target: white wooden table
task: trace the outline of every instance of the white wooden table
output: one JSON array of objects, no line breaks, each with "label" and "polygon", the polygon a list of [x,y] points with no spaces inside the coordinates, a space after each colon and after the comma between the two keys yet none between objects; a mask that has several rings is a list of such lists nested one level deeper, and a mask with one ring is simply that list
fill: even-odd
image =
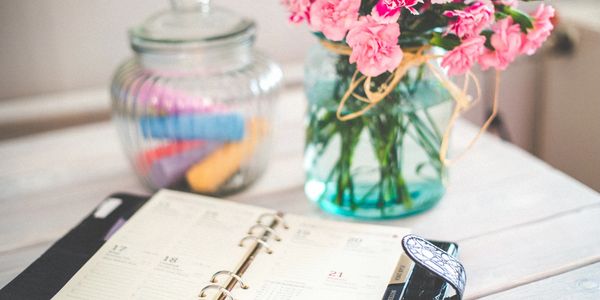
[{"label": "white wooden table", "polygon": [[[401,220],[380,222],[384,224],[411,227],[416,233],[429,238],[458,241],[468,274],[466,298],[516,299],[600,299],[600,198],[598,194],[519,149],[490,136],[485,136],[471,153],[451,169],[448,193],[437,207],[421,215]],[[122,153],[112,124],[106,122],[76,127],[0,142],[0,286],[4,286],[56,240],[74,226],[108,194],[118,191],[148,193],[135,178]],[[291,90],[283,94],[279,107],[279,124],[276,128],[276,141],[268,170],[258,183],[246,191],[229,199],[277,209],[288,212],[334,219],[338,217],[326,215],[306,199],[303,193],[303,172],[302,167],[304,98],[300,90]],[[453,137],[456,152],[476,130],[466,123],[460,123]]]}]

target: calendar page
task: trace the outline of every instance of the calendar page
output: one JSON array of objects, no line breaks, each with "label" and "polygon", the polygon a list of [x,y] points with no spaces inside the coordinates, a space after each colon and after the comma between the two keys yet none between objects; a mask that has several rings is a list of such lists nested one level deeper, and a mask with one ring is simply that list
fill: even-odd
[{"label": "calendar page", "polygon": [[326,221],[286,214],[285,219],[289,226],[289,230],[279,230],[281,242],[271,241],[272,254],[257,256],[244,278],[250,289],[235,289],[232,294],[238,299],[275,300],[298,300],[303,299],[320,300],[338,299],[353,300],[381,300],[403,253],[401,242],[403,236],[410,232],[405,228]]},{"label": "calendar page", "polygon": [[147,203],[113,236],[100,249],[52,299],[197,299],[201,288],[209,283],[212,274],[220,270],[232,270],[246,254],[247,248],[239,247],[240,238],[247,235],[248,228],[253,225],[261,214],[273,212],[271,210],[239,204],[223,200],[166,190],[162,190]]}]

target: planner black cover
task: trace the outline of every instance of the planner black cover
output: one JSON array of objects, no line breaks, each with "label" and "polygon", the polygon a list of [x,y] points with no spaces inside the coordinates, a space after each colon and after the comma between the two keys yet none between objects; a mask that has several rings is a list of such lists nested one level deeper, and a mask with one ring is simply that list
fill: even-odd
[{"label": "planner black cover", "polygon": [[82,222],[49,248],[46,252],[3,288],[0,292],[0,299],[21,300],[51,299],[65,284],[95,253],[104,243],[106,235],[120,219],[125,220],[132,216],[149,198],[148,196],[140,196],[122,193],[118,193],[109,197],[123,200],[121,204],[111,213],[104,218],[94,218],[94,212],[90,213]]}]

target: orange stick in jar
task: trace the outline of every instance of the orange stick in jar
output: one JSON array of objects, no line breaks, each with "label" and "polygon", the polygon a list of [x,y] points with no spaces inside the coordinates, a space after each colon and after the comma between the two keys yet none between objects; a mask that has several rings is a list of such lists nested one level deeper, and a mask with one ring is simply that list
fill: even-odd
[{"label": "orange stick in jar", "polygon": [[254,119],[247,123],[248,135],[240,142],[229,143],[214,152],[203,160],[189,169],[186,174],[187,181],[193,191],[204,193],[214,193],[218,191],[221,186],[239,170],[243,162],[251,158],[255,148],[261,138],[264,134],[267,128],[267,124],[264,120]]}]

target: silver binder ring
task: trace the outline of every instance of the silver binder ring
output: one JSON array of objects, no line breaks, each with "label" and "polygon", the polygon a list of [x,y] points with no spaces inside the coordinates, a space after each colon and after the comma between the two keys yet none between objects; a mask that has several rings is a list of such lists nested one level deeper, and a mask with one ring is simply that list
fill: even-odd
[{"label": "silver binder ring", "polygon": [[281,239],[272,228],[261,223],[258,223],[254,225],[249,229],[248,234],[251,235],[253,234],[255,229],[258,228],[265,230],[265,231],[270,233],[274,238],[275,241],[281,241]]},{"label": "silver binder ring", "polygon": [[244,246],[244,242],[247,240],[254,240],[265,248],[267,254],[272,254],[273,252],[268,243],[262,240],[261,238],[254,236],[253,236],[250,235],[245,237],[240,241],[239,246],[242,247]]},{"label": "silver binder ring", "polygon": [[223,271],[219,271],[213,274],[213,275],[211,278],[211,282],[213,283],[217,283],[217,277],[221,275],[226,275],[229,277],[236,279],[242,289],[248,289],[249,287],[248,285],[244,283],[244,282],[240,276],[230,271],[224,270]]},{"label": "silver binder ring", "polygon": [[274,220],[275,220],[282,225],[284,229],[288,229],[289,228],[287,224],[285,222],[283,218],[279,215],[275,213],[266,213],[259,216],[257,222],[259,224],[263,224],[268,226],[270,224],[265,224],[263,223],[263,219],[266,217],[270,217]]},{"label": "silver binder ring", "polygon": [[221,293],[225,295],[227,299],[232,300],[236,300],[233,296],[230,291],[223,287],[219,285],[215,284],[211,284],[209,285],[208,285],[203,288],[202,289],[199,296],[200,298],[204,298],[207,296],[206,291],[213,289],[217,290]]}]

